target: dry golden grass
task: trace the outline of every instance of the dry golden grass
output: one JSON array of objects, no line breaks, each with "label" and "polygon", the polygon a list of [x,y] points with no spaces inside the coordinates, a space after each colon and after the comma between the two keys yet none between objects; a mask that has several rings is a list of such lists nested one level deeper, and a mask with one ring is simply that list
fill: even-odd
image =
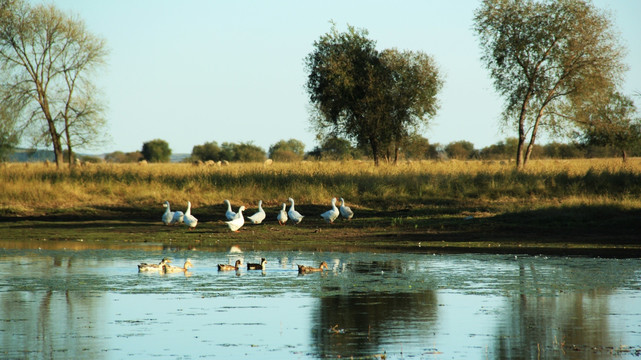
[{"label": "dry golden grass", "polygon": [[189,200],[196,207],[219,205],[227,198],[236,206],[254,207],[259,198],[269,207],[275,207],[292,197],[300,204],[328,205],[331,197],[343,197],[352,205],[377,209],[392,209],[450,199],[495,202],[505,201],[535,207],[537,202],[567,204],[614,204],[633,208],[641,206],[641,159],[635,158],[623,164],[620,159],[544,160],[533,160],[523,172],[515,171],[513,162],[497,161],[420,161],[375,167],[373,163],[360,161],[277,163],[266,166],[262,163],[234,164],[227,166],[196,166],[189,164],[100,164],[82,167],[69,171],[42,164],[3,164],[0,169],[0,214],[11,215],[42,213],[56,209],[70,209],[100,207],[156,207],[167,199],[179,208]]}]

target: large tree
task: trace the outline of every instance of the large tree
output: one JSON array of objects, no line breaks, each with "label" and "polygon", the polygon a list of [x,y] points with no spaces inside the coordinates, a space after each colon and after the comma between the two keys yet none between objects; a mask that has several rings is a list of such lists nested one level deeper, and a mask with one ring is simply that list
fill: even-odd
[{"label": "large tree", "polygon": [[316,112],[312,120],[319,133],[325,133],[322,137],[342,135],[357,142],[361,146],[368,146],[377,165],[381,156],[390,156],[389,151],[391,147],[396,160],[399,147],[403,139],[421,125],[426,125],[428,118],[434,115],[438,109],[436,95],[442,86],[442,81],[432,58],[420,52],[391,50],[377,51],[373,40],[367,38],[367,31],[349,26],[347,32],[339,32],[333,25],[331,30],[314,43],[314,50],[306,57],[306,66],[309,73],[306,86],[312,103]]},{"label": "large tree", "polygon": [[96,91],[90,79],[92,72],[104,63],[107,53],[105,41],[89,33],[81,21],[60,11],[52,5],[32,5],[26,0],[0,0],[0,107],[13,109],[21,127],[31,129],[36,143],[43,142],[52,146],[58,168],[63,164],[63,145],[66,145],[70,158],[73,158],[73,146],[88,146],[103,134],[102,128],[105,124],[102,105],[96,99]]},{"label": "large tree", "polygon": [[141,152],[145,160],[149,162],[169,162],[171,157],[172,151],[166,141],[161,139],[156,139],[143,143]]},{"label": "large tree", "polygon": [[[616,86],[625,68],[622,61],[624,55],[608,14],[595,8],[589,1],[577,0],[484,0],[475,12],[474,25],[480,40],[483,53],[482,58],[491,73],[495,88],[507,99],[503,115],[506,122],[515,124],[518,130],[518,142],[516,158],[517,169],[524,167],[531,154],[539,130],[546,127],[552,132],[562,130],[566,121],[573,118],[563,111],[569,109],[568,103],[591,93]],[[529,136],[529,143],[524,147]]]}]

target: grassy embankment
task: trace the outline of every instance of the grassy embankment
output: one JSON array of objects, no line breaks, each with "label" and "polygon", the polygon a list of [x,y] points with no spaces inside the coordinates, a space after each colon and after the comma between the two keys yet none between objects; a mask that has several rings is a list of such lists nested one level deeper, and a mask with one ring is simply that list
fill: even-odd
[{"label": "grassy embankment", "polygon": [[[516,172],[513,164],[477,161],[423,162],[376,167],[367,162],[308,162],[288,164],[233,164],[227,167],[198,167],[187,164],[151,164],[147,166],[104,164],[62,171],[39,164],[4,164],[0,170],[0,232],[4,240],[70,240],[132,242],[157,242],[179,246],[223,248],[233,244],[254,248],[347,249],[360,248],[417,251],[443,250],[612,254],[638,256],[641,252],[641,159],[631,159],[626,165],[617,159],[599,160],[533,161],[525,171]],[[235,209],[242,204],[248,208],[247,215],[253,214],[258,200],[262,198],[268,217],[263,226],[246,225],[239,233],[230,233],[223,222],[224,199],[230,199]],[[163,200],[169,200],[174,210],[184,210],[188,199],[192,204],[192,213],[201,220],[195,231],[189,232],[183,227],[164,227],[160,221]],[[332,196],[344,197],[356,214],[353,221],[339,221],[332,225],[322,222],[319,214],[328,209]],[[275,220],[276,211],[291,195],[296,201],[296,208],[306,217],[299,226],[279,226]]]}]

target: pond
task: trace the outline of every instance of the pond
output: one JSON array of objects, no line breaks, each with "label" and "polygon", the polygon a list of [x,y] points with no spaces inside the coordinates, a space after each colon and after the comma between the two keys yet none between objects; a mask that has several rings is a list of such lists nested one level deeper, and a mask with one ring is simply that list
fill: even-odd
[{"label": "pond", "polygon": [[[347,357],[403,359],[500,358],[585,358],[638,357],[641,353],[641,260],[507,255],[464,255],[430,254],[246,251],[241,253],[176,250],[155,246],[136,246],[104,249],[87,246],[28,246],[9,248],[0,246],[0,358],[81,358],[104,359],[137,358],[238,358],[311,359]],[[188,257],[195,267],[185,274],[138,273],[138,262],[159,262],[162,257],[169,257],[180,266]],[[266,270],[218,272],[217,263],[258,262],[262,256],[267,259]],[[297,264],[317,266],[322,260],[330,264],[327,272],[298,275]]]}]

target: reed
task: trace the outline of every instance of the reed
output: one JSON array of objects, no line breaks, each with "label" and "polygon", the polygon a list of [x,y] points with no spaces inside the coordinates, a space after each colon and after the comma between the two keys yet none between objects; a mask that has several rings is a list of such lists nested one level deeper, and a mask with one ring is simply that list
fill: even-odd
[{"label": "reed", "polygon": [[190,164],[100,164],[62,171],[40,164],[3,164],[0,170],[0,215],[38,214],[69,209],[104,207],[156,207],[165,200],[178,205],[191,201],[194,207],[218,206],[227,198],[236,206],[255,207],[257,200],[262,199],[266,207],[276,207],[292,196],[299,204],[328,206],[330,197],[344,197],[352,207],[379,210],[394,210],[448,201],[486,203],[535,208],[539,204],[613,204],[629,208],[641,208],[641,159],[635,158],[624,164],[618,159],[568,160],[533,160],[525,171],[515,171],[513,163],[493,161],[423,161],[375,167],[372,163],[359,161],[278,163],[267,166],[258,163],[234,164],[224,167],[195,166]]}]

